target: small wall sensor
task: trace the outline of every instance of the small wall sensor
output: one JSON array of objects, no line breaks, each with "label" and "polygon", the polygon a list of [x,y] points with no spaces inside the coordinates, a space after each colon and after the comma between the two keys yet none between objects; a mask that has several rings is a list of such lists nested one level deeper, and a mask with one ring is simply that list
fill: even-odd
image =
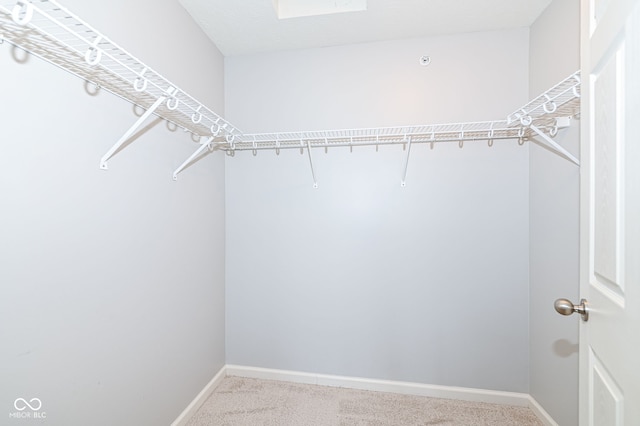
[{"label": "small wall sensor", "polygon": [[419,61],[422,66],[427,66],[431,63],[431,59],[430,56],[424,55],[422,56],[421,56]]}]

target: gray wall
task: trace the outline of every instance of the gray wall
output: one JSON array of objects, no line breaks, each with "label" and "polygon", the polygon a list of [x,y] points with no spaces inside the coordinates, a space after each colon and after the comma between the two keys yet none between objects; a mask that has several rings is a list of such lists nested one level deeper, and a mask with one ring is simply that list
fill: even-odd
[{"label": "gray wall", "polygon": [[[579,295],[579,167],[540,146],[532,144],[530,150],[530,329],[530,393],[561,426],[578,425],[578,317],[561,317],[553,310],[553,301],[563,296],[577,302]],[[530,29],[530,93],[532,97],[579,69],[579,0],[555,0]],[[555,140],[577,156],[579,152],[579,123],[577,119],[569,129],[560,131]]]},{"label": "gray wall", "polygon": [[[112,159],[109,172],[99,170],[99,159],[136,119],[131,104],[103,91],[97,97],[86,94],[81,80],[34,57],[21,64],[12,58],[12,50],[7,43],[0,45],[0,118],[2,125],[0,152],[0,417],[3,425],[29,425],[30,420],[9,420],[16,398],[40,398],[47,425],[158,425],[171,423],[224,364],[224,162],[222,154],[211,155],[182,174],[178,183],[171,180],[171,172],[198,147],[184,132],[170,132],[161,121]],[[87,2],[83,0],[65,0],[63,4],[138,57],[219,112],[223,113],[223,58],[175,0]]]},{"label": "gray wall", "polygon": [[[513,141],[496,143],[491,149],[484,140],[458,147],[457,143],[413,146],[406,189],[400,187],[403,152],[400,147],[337,149],[313,151],[320,188],[314,191],[308,161],[298,150],[285,152],[239,153],[227,162],[227,363],[362,377],[528,392],[528,148]],[[226,58],[226,117],[246,131],[279,131],[501,119],[528,100],[528,29],[511,30]],[[430,67],[420,67],[418,58],[425,54],[433,56]]]}]

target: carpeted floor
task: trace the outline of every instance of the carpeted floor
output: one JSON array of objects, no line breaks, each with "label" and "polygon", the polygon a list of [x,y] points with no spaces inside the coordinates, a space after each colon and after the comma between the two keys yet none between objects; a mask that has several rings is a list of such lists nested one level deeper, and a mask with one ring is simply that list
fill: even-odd
[{"label": "carpeted floor", "polygon": [[529,408],[432,398],[311,385],[236,377],[226,377],[186,426],[353,426],[424,426],[428,425],[449,426],[537,426],[543,425]]}]

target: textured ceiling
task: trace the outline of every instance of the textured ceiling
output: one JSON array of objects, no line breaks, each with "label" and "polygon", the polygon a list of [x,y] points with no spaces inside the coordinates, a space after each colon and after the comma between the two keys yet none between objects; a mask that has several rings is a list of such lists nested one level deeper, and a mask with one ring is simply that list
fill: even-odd
[{"label": "textured ceiling", "polygon": [[341,45],[355,43],[418,37],[443,34],[483,31],[530,26],[552,0],[368,0],[368,11],[354,12],[279,20],[273,5],[273,0],[179,0],[225,56],[230,56],[261,52]]}]

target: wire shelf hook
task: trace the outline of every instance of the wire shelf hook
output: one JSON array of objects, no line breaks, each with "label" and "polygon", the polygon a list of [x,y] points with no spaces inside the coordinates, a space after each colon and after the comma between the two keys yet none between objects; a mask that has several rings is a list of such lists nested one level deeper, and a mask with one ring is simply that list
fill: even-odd
[{"label": "wire shelf hook", "polygon": [[191,116],[191,119],[194,124],[198,124],[201,122],[202,118],[203,117],[201,112],[200,111],[202,107],[202,105],[199,105],[197,109],[195,111]]},{"label": "wire shelf hook", "polygon": [[176,123],[166,120],[166,125],[167,129],[171,132],[176,132],[179,126]]},{"label": "wire shelf hook", "polygon": [[518,143],[521,147],[524,143],[525,131],[525,128],[524,127],[520,127],[518,131]]},{"label": "wire shelf hook", "polygon": [[543,104],[543,109],[545,113],[550,114],[554,113],[557,109],[557,106],[555,102],[553,102],[548,94],[546,94],[544,95],[547,100],[548,101]]},{"label": "wire shelf hook", "polygon": [[179,104],[179,101],[177,97],[179,90],[176,89],[172,87],[167,90],[167,91],[170,96],[169,97],[166,102],[166,105],[168,109],[172,111],[176,110]]},{"label": "wire shelf hook", "polygon": [[527,114],[524,110],[521,111],[525,114],[521,116],[520,117],[520,123],[524,126],[529,126],[532,122],[533,120],[531,116]]},{"label": "wire shelf hook", "polygon": [[134,81],[134,89],[138,92],[143,92],[147,89],[148,83],[148,79],[144,78],[144,74],[146,73],[148,68],[146,66]]},{"label": "wire shelf hook", "polygon": [[231,134],[227,134],[225,138],[226,140],[230,145],[231,150],[235,150],[235,135]]},{"label": "wire shelf hook", "polygon": [[101,61],[102,57],[102,51],[98,47],[98,45],[103,38],[99,34],[92,44],[87,50],[84,57],[88,65],[93,66],[97,65]]},{"label": "wire shelf hook", "polygon": [[18,0],[16,4],[12,10],[12,18],[15,23],[24,26],[30,22],[33,17],[34,7],[32,3],[25,0]]}]

